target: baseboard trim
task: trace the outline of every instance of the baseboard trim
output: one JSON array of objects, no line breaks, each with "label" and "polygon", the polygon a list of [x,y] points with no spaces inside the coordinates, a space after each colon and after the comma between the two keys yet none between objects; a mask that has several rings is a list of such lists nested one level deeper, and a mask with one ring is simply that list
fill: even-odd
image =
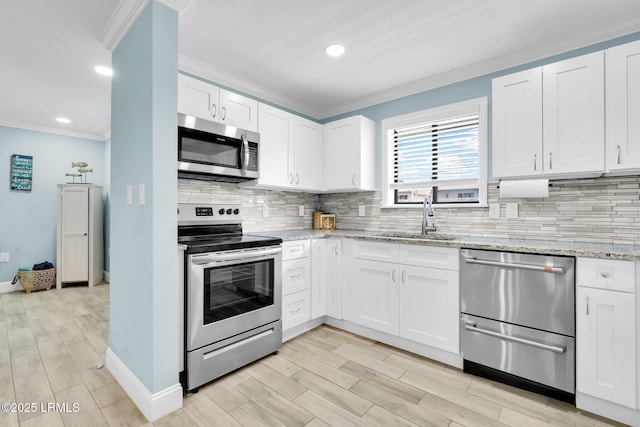
[{"label": "baseboard trim", "polygon": [[15,282],[17,283],[13,284],[10,282],[0,282],[0,293],[6,293],[10,292],[19,291],[23,289],[19,283],[20,282]]},{"label": "baseboard trim", "polygon": [[118,382],[147,419],[151,422],[153,422],[174,411],[183,407],[183,391],[182,386],[178,383],[159,392],[152,394],[142,382],[138,378],[117,356],[109,347],[106,353],[106,367]]}]

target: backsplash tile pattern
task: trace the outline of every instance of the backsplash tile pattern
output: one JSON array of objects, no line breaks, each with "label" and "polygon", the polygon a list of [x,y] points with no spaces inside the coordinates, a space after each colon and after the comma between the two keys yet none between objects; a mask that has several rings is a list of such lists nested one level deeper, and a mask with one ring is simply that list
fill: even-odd
[{"label": "backsplash tile pattern", "polygon": [[[553,181],[547,199],[499,199],[499,190],[496,183],[489,184],[489,203],[501,203],[500,219],[489,219],[487,208],[452,208],[436,207],[436,216],[429,218],[429,223],[437,225],[437,233],[465,236],[496,237],[625,244],[640,244],[640,176]],[[237,203],[244,207],[244,230],[249,231],[276,230],[311,228],[313,212],[319,205],[324,212],[336,214],[336,227],[344,229],[419,232],[422,219],[422,209],[384,209],[380,207],[381,195],[380,191],[318,195],[314,194],[247,188],[241,188],[234,184],[178,179],[178,202]],[[506,202],[516,202],[520,205],[518,219],[506,219]],[[261,207],[266,203],[269,207],[269,217],[263,219]],[[358,217],[358,205],[365,205],[365,217]],[[306,206],[304,217],[298,216],[298,205]]]},{"label": "backsplash tile pattern", "polygon": [[[429,223],[436,225],[438,233],[469,236],[492,237],[629,244],[640,244],[640,178],[636,176],[553,181],[547,199],[500,199],[497,184],[489,184],[489,203],[501,203],[501,214],[499,219],[489,219],[487,208],[436,208],[436,216],[429,218]],[[320,195],[320,203],[323,211],[336,213],[336,228],[371,230],[394,230],[419,233],[422,219],[422,209],[380,209],[381,192],[377,192]],[[506,219],[506,202],[516,202],[520,205],[518,219]],[[365,205],[366,217],[358,217],[358,205]]]},{"label": "backsplash tile pattern", "polygon": [[[245,188],[239,187],[235,184],[185,179],[178,179],[178,202],[221,203],[241,204],[243,211],[243,229],[248,232],[254,231],[312,228],[313,212],[318,206],[318,195],[314,194]],[[298,208],[301,204],[306,208],[304,217],[298,216]],[[269,217],[263,218],[263,207],[266,203],[268,207]]]}]

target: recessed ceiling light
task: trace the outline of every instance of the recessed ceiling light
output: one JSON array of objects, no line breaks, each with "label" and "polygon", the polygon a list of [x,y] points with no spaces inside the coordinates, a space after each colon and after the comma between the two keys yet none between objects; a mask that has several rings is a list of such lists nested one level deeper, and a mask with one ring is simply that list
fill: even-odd
[{"label": "recessed ceiling light", "polygon": [[71,120],[67,118],[63,117],[58,117],[57,116],[56,121],[60,123],[67,124],[71,123]]},{"label": "recessed ceiling light", "polygon": [[103,66],[96,66],[94,69],[97,73],[106,76],[112,76],[113,74],[113,70],[110,68]]},{"label": "recessed ceiling light", "polygon": [[326,54],[332,57],[338,57],[344,54],[345,50],[345,46],[338,44],[334,44],[327,46],[325,49]]}]

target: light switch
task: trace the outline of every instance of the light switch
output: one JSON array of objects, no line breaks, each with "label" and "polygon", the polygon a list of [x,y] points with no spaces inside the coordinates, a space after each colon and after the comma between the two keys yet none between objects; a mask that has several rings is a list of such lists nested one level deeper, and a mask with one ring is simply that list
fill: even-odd
[{"label": "light switch", "polygon": [[359,217],[365,217],[366,213],[366,210],[365,205],[359,205],[359,209],[358,214]]},{"label": "light switch", "polygon": [[304,216],[305,212],[304,205],[299,205],[299,210],[298,215],[300,216]]},{"label": "light switch", "polygon": [[513,219],[518,218],[518,203],[507,203],[506,206],[506,217],[510,219]]},{"label": "light switch", "polygon": [[139,184],[139,205],[145,205],[145,184]]},{"label": "light switch", "polygon": [[130,206],[133,204],[133,194],[132,185],[127,185],[126,192],[127,190],[127,205]]},{"label": "light switch", "polygon": [[489,203],[489,218],[492,219],[499,219],[500,217],[500,211],[501,207],[500,203]]},{"label": "light switch", "polygon": [[265,218],[269,217],[269,209],[268,205],[264,204],[262,207],[262,214],[263,218]]},{"label": "light switch", "polygon": [[10,253],[8,252],[1,252],[0,255],[0,262],[3,263],[8,263],[10,259]]}]

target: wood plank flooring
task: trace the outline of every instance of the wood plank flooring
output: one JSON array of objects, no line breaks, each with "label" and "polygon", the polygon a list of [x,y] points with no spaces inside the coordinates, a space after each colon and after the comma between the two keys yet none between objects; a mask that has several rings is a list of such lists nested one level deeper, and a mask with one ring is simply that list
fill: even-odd
[{"label": "wood plank flooring", "polygon": [[[576,410],[573,406],[548,398],[468,375],[458,370],[359,336],[327,326],[321,326],[286,343],[278,354],[267,357],[201,388],[199,393],[185,396],[183,408],[153,423],[148,423],[106,368],[96,368],[104,359],[108,343],[108,310],[109,284],[93,287],[69,286],[62,289],[30,293],[16,292],[0,295],[0,403],[33,403],[37,405],[32,412],[0,412],[0,426],[208,426],[554,426],[616,426],[620,424]],[[47,411],[42,409],[55,402],[69,405],[68,411]]]}]

